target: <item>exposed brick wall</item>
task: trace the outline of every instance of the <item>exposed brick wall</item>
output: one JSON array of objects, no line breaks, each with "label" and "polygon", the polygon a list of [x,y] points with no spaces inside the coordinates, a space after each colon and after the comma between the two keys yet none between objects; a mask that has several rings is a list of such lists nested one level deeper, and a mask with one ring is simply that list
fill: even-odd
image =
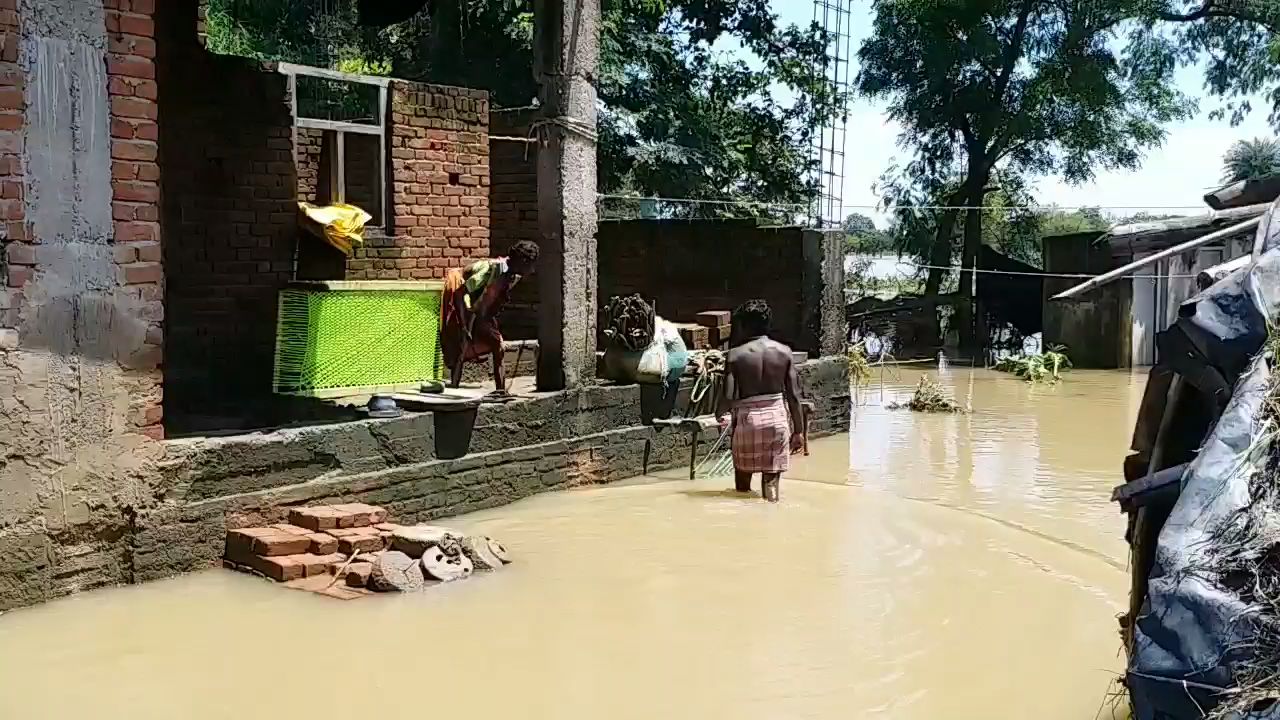
[{"label": "exposed brick wall", "polygon": [[[598,297],[601,308],[611,296],[636,292],[657,301],[659,314],[676,322],[692,321],[694,313],[707,309],[731,309],[744,300],[761,297],[769,301],[774,311],[775,335],[799,348],[816,351],[819,337],[826,331],[816,325],[826,311],[821,307],[823,298],[805,292],[805,284],[830,284],[816,272],[822,243],[806,237],[800,228],[757,228],[746,221],[602,221],[598,230]],[[517,239],[539,239],[536,177],[537,145],[491,139],[492,254],[501,256]],[[537,337],[537,281],[520,284],[502,317],[503,335],[514,340]],[[491,135],[525,137],[536,111],[524,108],[491,112]]]},{"label": "exposed brick wall", "polygon": [[323,165],[324,131],[313,128],[296,128],[295,164],[296,162],[298,200],[311,203],[322,204],[328,201],[328,183],[327,168]]},{"label": "exposed brick wall", "polygon": [[443,277],[448,268],[460,266],[472,258],[489,256],[489,202],[488,97],[485,91],[397,81],[390,84],[390,161],[392,168],[392,213],[385,237],[369,236],[364,248],[357,250],[347,264],[347,279],[427,279]]},{"label": "exposed brick wall", "polygon": [[[503,256],[513,244],[522,239],[540,241],[537,207],[537,144],[507,140],[495,140],[491,137],[526,137],[536,112],[532,107],[491,111],[490,116],[490,168],[491,256]],[[501,319],[504,336],[514,339],[535,339],[537,334],[537,280],[531,279],[516,286]]]},{"label": "exposed brick wall", "polygon": [[[299,184],[295,168],[291,109],[286,77],[249,60],[208,54],[195,40],[195,8],[187,4],[165,15],[165,31],[187,42],[162,47],[160,63],[160,108],[169,121],[162,126],[164,219],[167,241],[164,259],[169,279],[166,384],[166,410],[174,426],[184,430],[198,429],[201,415],[226,427],[269,400],[278,289],[292,277],[298,229],[296,202]],[[210,92],[209,78],[217,78],[219,92]]]},{"label": "exposed brick wall", "polygon": [[805,328],[805,269],[804,231],[797,227],[773,228],[756,227],[749,221],[665,221],[641,220],[600,222],[598,234],[598,291],[601,308],[611,296],[638,293],[656,304],[657,314],[674,322],[691,322],[697,312],[713,309],[731,309],[749,299],[760,298],[769,302],[773,313],[774,336],[781,341],[806,350],[816,350],[813,333]]},{"label": "exposed brick wall", "polygon": [[[155,0],[104,0],[108,44],[107,67],[111,141],[112,216],[114,224],[114,259],[118,266],[119,280],[148,312],[144,351],[150,356],[145,365],[156,369],[162,358],[164,306],[164,276],[159,218],[160,168],[158,163],[159,115],[155,60],[157,52],[154,21]],[[161,400],[158,394],[131,399],[130,407],[132,423],[154,437],[163,437]]]},{"label": "exposed brick wall", "polygon": [[32,275],[36,252],[25,222],[23,163],[22,156],[24,144],[25,76],[18,63],[20,32],[17,0],[0,0],[0,215],[2,219],[6,288],[0,298],[0,306],[3,310],[0,322],[0,347],[9,348],[17,344],[17,315],[22,296],[21,288]]}]

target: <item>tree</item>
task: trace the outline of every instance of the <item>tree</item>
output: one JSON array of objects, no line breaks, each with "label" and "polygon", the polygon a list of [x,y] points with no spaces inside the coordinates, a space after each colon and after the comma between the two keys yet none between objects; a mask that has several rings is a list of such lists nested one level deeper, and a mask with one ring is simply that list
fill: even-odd
[{"label": "tree", "polygon": [[865,215],[858,213],[850,213],[842,223],[842,227],[845,233],[849,235],[869,235],[878,231],[872,219]]},{"label": "tree", "polygon": [[859,213],[850,213],[842,223],[842,227],[845,233],[845,252],[851,254],[879,255],[891,252],[894,248],[892,237],[877,228],[871,218]]},{"label": "tree", "polygon": [[1261,94],[1271,102],[1270,122],[1280,128],[1280,65],[1276,61],[1280,48],[1280,4],[1266,0],[1150,0],[1142,17],[1143,22],[1132,31],[1135,41],[1147,43],[1175,43],[1180,49],[1177,60],[1186,63],[1204,60],[1205,88],[1210,96],[1222,99],[1222,104],[1211,111],[1211,117],[1229,117],[1233,125],[1239,123],[1252,109],[1249,96]]},{"label": "tree", "polygon": [[1245,180],[1255,179],[1280,172],[1280,143],[1273,139],[1256,138],[1251,140],[1240,140],[1235,142],[1223,156],[1223,184],[1230,184]]},{"label": "tree", "polygon": [[[765,0],[603,0],[599,78],[599,189],[606,193],[719,201],[714,203],[682,202],[659,208],[664,215],[752,215],[789,221],[819,190],[809,144],[814,132],[844,107],[843,98],[825,81],[829,34],[817,27],[781,26]],[[237,54],[331,66],[354,57],[390,65],[390,74],[409,79],[488,89],[496,106],[524,106],[538,96],[532,73],[532,0],[440,0],[406,21],[378,29],[356,27],[355,0],[209,0],[211,47]],[[726,37],[737,41],[759,62],[749,63],[713,51],[712,46]],[[782,103],[777,88],[788,88],[795,100]]]},{"label": "tree", "polygon": [[[1171,42],[1149,34],[1128,42],[1122,54],[1115,49],[1125,20],[1149,13],[1150,0],[991,0],[981,3],[941,3],[930,0],[875,0],[872,34],[859,50],[858,90],[866,97],[887,101],[890,116],[904,127],[902,143],[914,151],[912,170],[920,191],[949,208],[939,212],[927,254],[933,266],[949,266],[961,207],[973,208],[964,211],[961,267],[973,267],[982,239],[982,220],[992,175],[999,167],[1012,176],[1060,175],[1073,182],[1088,181],[1098,168],[1135,168],[1145,149],[1158,145],[1164,137],[1163,124],[1189,115],[1194,107],[1170,82],[1180,50]],[[931,270],[925,292],[937,293],[944,273]],[[962,272],[959,292],[969,294],[969,274]]]}]

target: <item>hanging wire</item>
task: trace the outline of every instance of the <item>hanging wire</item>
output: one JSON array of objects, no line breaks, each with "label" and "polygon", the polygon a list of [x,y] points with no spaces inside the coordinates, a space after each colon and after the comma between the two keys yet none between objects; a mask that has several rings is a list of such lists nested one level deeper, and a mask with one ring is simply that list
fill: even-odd
[{"label": "hanging wire", "polygon": [[[923,210],[1016,210],[1049,212],[1056,211],[1085,210],[1200,210],[1204,214],[1215,212],[1203,205],[934,205],[884,206],[872,204],[842,204],[834,207],[841,209],[861,209],[879,212],[911,212]],[[692,204],[751,207],[805,209],[810,206],[803,203],[787,203],[760,201],[720,199],[684,198],[599,193],[597,198],[612,200],[642,201],[677,204]]]},{"label": "hanging wire", "polygon": [[[957,266],[943,266],[918,263],[904,260],[899,263],[919,269],[958,271],[966,273],[974,272],[982,274],[1075,279],[1090,279],[1099,276],[1095,274],[1015,271],[993,269],[969,268],[961,268]],[[1172,278],[1185,279],[1195,279],[1198,274],[1166,274],[1164,275],[1130,275],[1126,277],[1142,279],[1168,279]]]}]

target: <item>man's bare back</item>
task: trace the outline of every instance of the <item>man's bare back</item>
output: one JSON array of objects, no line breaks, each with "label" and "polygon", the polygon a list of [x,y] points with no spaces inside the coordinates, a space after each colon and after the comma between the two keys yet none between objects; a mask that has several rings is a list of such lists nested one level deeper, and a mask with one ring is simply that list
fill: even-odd
[{"label": "man's bare back", "polygon": [[[740,491],[748,491],[754,471],[762,474],[762,493],[767,500],[777,501],[780,471],[786,468],[787,444],[793,450],[798,444],[803,423],[798,379],[790,348],[767,337],[769,310],[764,301],[751,301],[735,311],[734,332],[746,340],[730,350],[726,357],[725,380],[716,415],[721,419],[733,404],[739,413],[749,406],[757,407],[755,416],[745,416],[753,434],[741,435],[735,421],[735,487]],[[788,417],[782,417],[782,404]],[[790,437],[785,434],[789,423]]]}]

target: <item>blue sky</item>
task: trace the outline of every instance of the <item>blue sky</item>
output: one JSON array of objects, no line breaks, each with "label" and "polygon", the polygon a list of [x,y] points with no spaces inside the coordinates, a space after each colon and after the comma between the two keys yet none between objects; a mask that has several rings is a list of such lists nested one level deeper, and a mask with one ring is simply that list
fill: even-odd
[{"label": "blue sky", "polygon": [[[1187,215],[1204,208],[1202,194],[1219,178],[1223,152],[1237,139],[1273,136],[1267,121],[1267,102],[1257,98],[1253,103],[1255,110],[1237,127],[1232,128],[1227,120],[1210,120],[1206,114],[1216,105],[1213,99],[1203,98],[1198,117],[1167,127],[1168,135],[1162,147],[1149,151],[1140,169],[1132,172],[1102,172],[1091,183],[1074,187],[1049,177],[1037,182],[1037,201],[1043,205],[1115,207],[1114,214],[1129,215],[1144,208],[1157,213],[1164,206],[1183,206]],[[842,200],[847,212],[863,212],[883,221],[871,212],[851,206],[876,204],[877,198],[871,187],[894,158],[907,156],[897,145],[900,128],[887,121],[882,107],[857,98],[850,107]],[[813,17],[812,0],[773,0],[773,7],[785,23],[809,24]],[[869,31],[871,16],[870,1],[857,0],[853,21],[853,45],[855,50]],[[1202,96],[1202,77],[1196,68],[1183,68],[1177,82],[1184,91],[1195,96]]]}]

